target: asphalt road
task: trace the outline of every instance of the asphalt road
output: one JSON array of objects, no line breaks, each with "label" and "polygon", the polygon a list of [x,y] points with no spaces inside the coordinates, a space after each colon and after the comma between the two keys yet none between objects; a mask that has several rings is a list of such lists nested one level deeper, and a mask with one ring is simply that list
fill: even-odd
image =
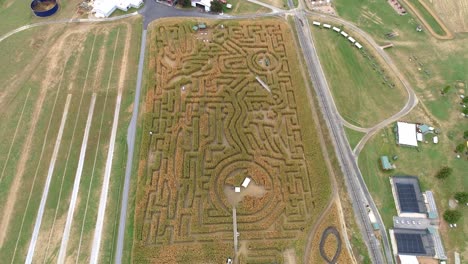
[{"label": "asphalt road", "polygon": [[[294,17],[300,45],[302,49],[309,73],[327,124],[340,165],[345,177],[348,192],[352,201],[354,211],[359,220],[362,233],[368,247],[371,259],[373,263],[384,263],[384,257],[381,252],[379,240],[375,237],[374,232],[367,214],[367,209],[366,205],[372,200],[362,179],[356,160],[347,140],[338,112],[331,96],[330,91],[313,42],[309,24],[304,12],[297,12],[297,15]],[[384,241],[388,239],[382,222],[379,223],[383,230],[382,235]],[[386,258],[388,263],[393,263],[393,259],[390,251],[390,255]]]}]

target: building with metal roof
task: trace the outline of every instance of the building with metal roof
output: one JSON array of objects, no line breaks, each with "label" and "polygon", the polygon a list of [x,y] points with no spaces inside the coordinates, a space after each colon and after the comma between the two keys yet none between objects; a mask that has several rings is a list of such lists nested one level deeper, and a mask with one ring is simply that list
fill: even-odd
[{"label": "building with metal roof", "polygon": [[392,191],[395,201],[398,216],[405,217],[427,217],[427,211],[423,196],[420,190],[419,183],[417,177],[411,176],[395,176],[390,178],[391,183],[392,187]]},{"label": "building with metal roof", "polygon": [[428,230],[403,229],[390,229],[390,233],[391,239],[392,244],[395,255],[427,256],[431,257],[435,256],[434,242],[432,236]]}]

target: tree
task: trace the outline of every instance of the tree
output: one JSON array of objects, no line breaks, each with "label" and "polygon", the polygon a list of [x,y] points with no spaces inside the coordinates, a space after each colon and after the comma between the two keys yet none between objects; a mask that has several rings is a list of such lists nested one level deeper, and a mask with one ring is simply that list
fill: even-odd
[{"label": "tree", "polygon": [[443,215],[444,220],[450,224],[456,223],[461,217],[463,215],[457,210],[446,210]]},{"label": "tree", "polygon": [[465,96],[462,100],[463,103],[468,103],[468,96]]},{"label": "tree", "polygon": [[222,12],[223,8],[223,3],[218,0],[214,0],[212,1],[211,2],[211,6],[210,10],[213,12],[217,12],[218,13]]},{"label": "tree", "polygon": [[444,87],[442,91],[443,96],[444,95],[448,93],[451,88],[451,87],[452,86],[448,85]]},{"label": "tree", "polygon": [[467,139],[468,137],[468,130],[464,131],[464,138]]},{"label": "tree", "polygon": [[460,203],[464,204],[468,203],[468,192],[457,192],[456,194],[455,192],[454,198]]},{"label": "tree", "polygon": [[191,5],[191,0],[179,0],[180,5],[184,7],[190,7]]},{"label": "tree", "polygon": [[457,153],[461,153],[463,152],[465,148],[465,144],[463,143],[457,145],[455,150]]},{"label": "tree", "polygon": [[436,175],[436,178],[440,179],[444,179],[448,178],[451,174],[453,170],[453,169],[447,166],[443,166],[445,167],[442,167]]},{"label": "tree", "polygon": [[462,111],[463,114],[468,115],[468,108],[464,108]]}]

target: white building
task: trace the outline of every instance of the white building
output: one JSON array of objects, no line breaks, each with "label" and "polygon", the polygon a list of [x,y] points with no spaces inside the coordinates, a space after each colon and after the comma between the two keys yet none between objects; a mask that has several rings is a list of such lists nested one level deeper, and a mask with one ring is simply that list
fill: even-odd
[{"label": "white building", "polygon": [[203,8],[206,12],[210,12],[211,8],[211,0],[192,0],[191,5],[193,6],[191,7],[196,7]]},{"label": "white building", "polygon": [[251,179],[252,178],[246,177],[241,185],[242,187],[247,188],[250,183]]},{"label": "white building", "polygon": [[93,11],[95,14],[95,16],[100,18],[104,17],[108,17],[117,9],[124,11],[128,11],[128,9],[133,8],[138,8],[142,6],[143,4],[143,0],[95,0],[93,4]]},{"label": "white building", "polygon": [[313,21],[313,25],[318,26],[322,25],[321,24],[321,23],[317,21]]},{"label": "white building", "polygon": [[323,27],[330,29],[331,27],[331,25],[327,24],[323,24]]},{"label": "white building", "polygon": [[397,126],[398,144],[401,145],[413,146],[417,147],[418,145],[417,137],[416,124],[414,124],[403,122],[397,122]]},{"label": "white building", "polygon": [[335,27],[333,27],[333,30],[339,33],[341,30],[339,28]]},{"label": "white building", "polygon": [[362,46],[360,43],[356,42],[355,45],[359,50],[360,48],[361,50]]}]

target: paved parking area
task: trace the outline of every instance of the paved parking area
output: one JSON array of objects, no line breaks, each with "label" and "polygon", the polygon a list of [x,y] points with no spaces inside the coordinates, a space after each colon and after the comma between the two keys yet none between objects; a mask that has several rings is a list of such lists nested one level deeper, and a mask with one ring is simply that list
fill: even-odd
[{"label": "paved parking area", "polygon": [[415,229],[424,229],[428,228],[431,224],[431,222],[429,219],[425,218],[404,217],[402,217],[394,216],[393,218],[393,222],[394,228]]}]

